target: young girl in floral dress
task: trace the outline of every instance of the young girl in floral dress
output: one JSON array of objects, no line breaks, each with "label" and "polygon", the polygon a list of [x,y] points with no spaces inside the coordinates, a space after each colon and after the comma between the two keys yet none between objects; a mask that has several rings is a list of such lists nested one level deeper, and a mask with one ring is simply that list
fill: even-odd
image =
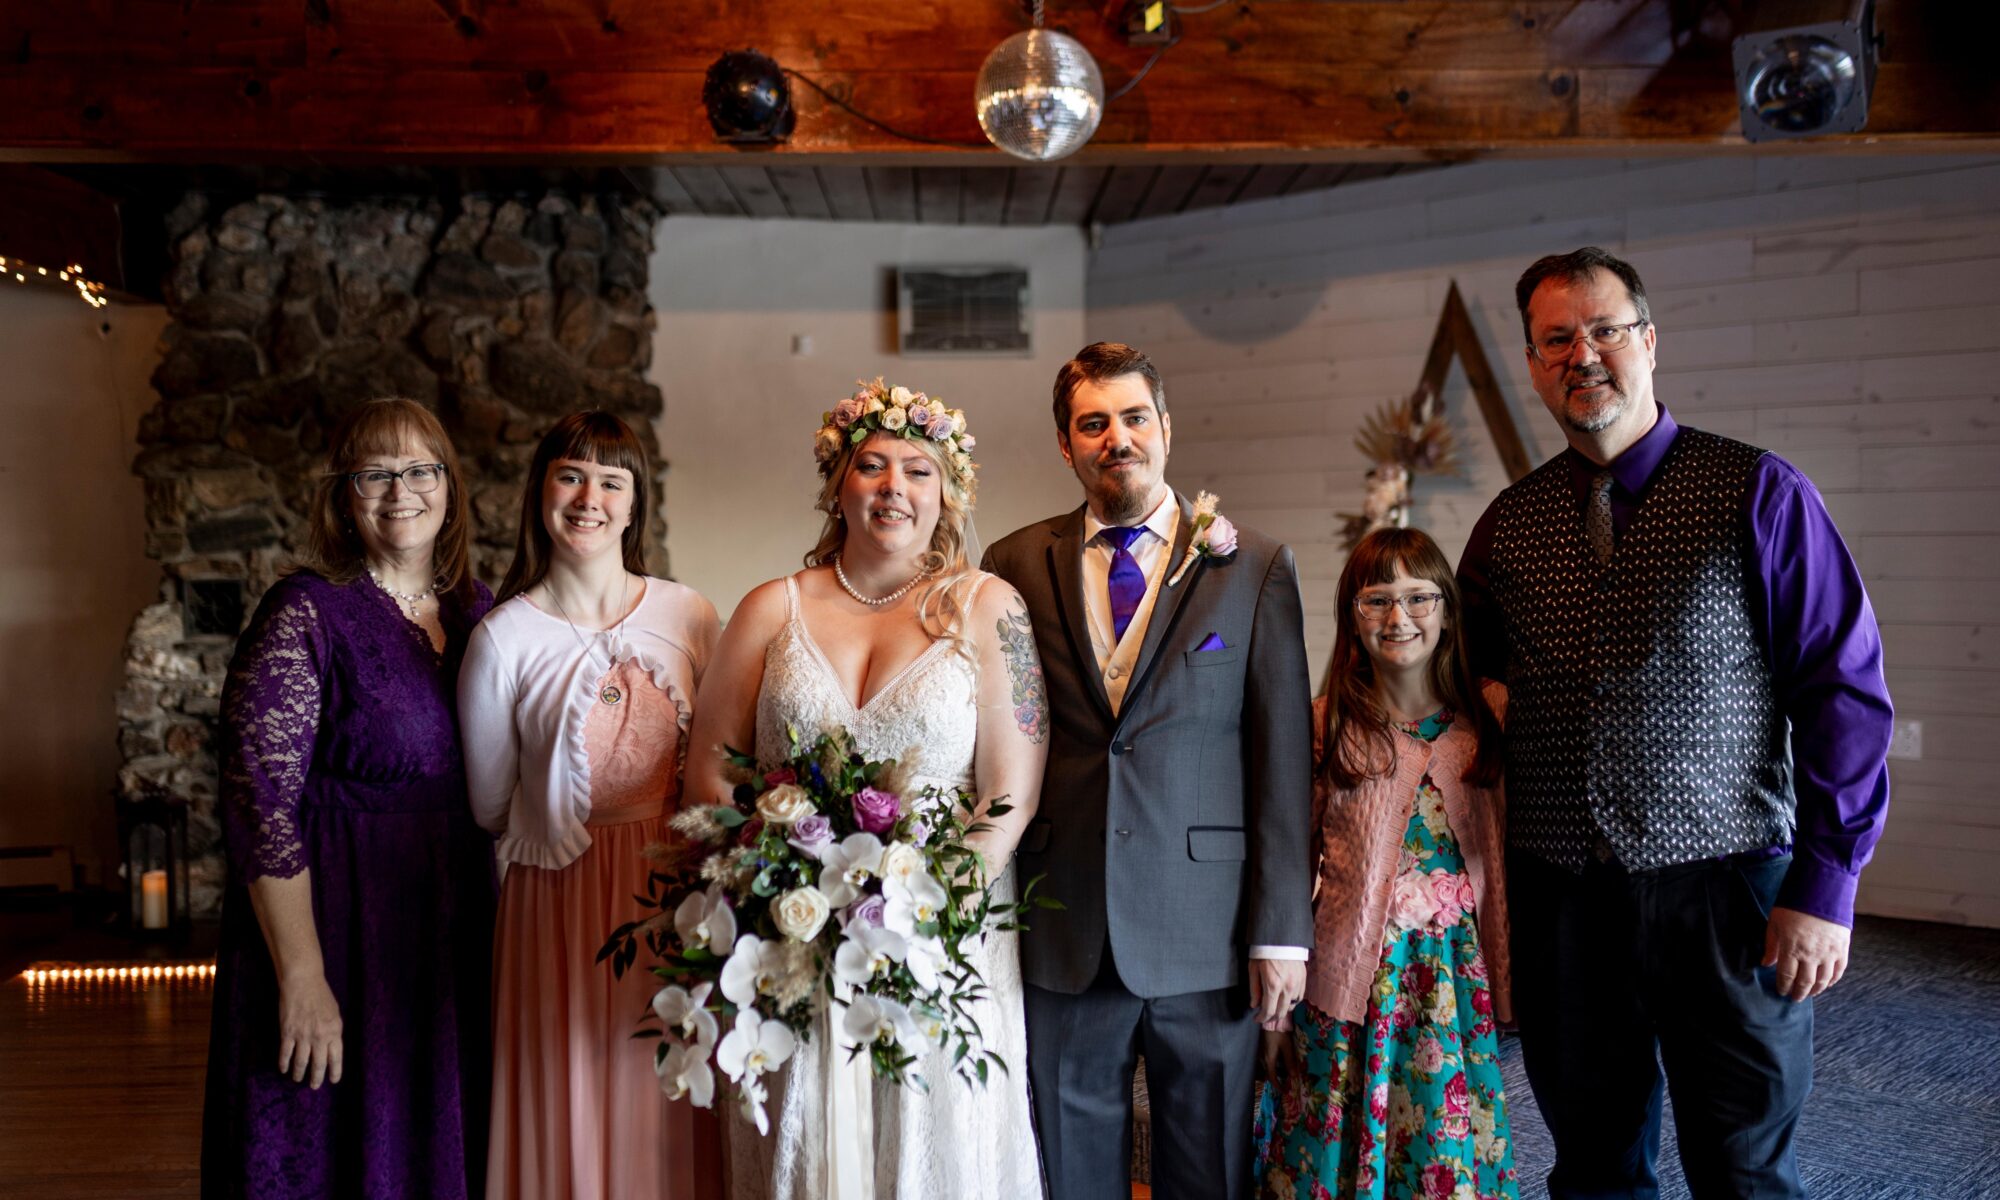
[{"label": "young girl in floral dress", "polygon": [[1498,684],[1480,692],[1467,667],[1455,576],[1433,540],[1422,531],[1390,528],[1370,533],[1354,548],[1338,584],[1338,626],[1323,696],[1315,703],[1315,940],[1306,999],[1264,1036],[1270,1080],[1255,1120],[1257,1171],[1262,1195],[1292,1200],[1351,1197],[1469,1200],[1518,1196],[1500,1072],[1495,1021],[1509,1019],[1499,733],[1494,707],[1505,703]]}]

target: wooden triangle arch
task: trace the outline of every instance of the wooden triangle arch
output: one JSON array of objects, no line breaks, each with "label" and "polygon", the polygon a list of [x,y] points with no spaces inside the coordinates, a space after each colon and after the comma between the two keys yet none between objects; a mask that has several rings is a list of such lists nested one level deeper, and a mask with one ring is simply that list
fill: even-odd
[{"label": "wooden triangle arch", "polygon": [[1420,412],[1426,399],[1442,404],[1442,389],[1453,357],[1460,359],[1510,483],[1527,476],[1532,466],[1455,280],[1450,285],[1419,385],[1412,397],[1412,411]]}]

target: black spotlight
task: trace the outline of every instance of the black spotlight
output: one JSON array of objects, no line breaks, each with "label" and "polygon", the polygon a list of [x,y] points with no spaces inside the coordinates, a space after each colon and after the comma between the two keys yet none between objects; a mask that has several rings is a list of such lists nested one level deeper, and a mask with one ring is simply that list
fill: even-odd
[{"label": "black spotlight", "polygon": [[753,49],[725,53],[711,65],[704,80],[703,101],[713,129],[720,140],[735,143],[766,143],[786,141],[792,131],[795,120],[788,83],[777,61]]},{"label": "black spotlight", "polygon": [[1854,132],[1865,127],[1878,50],[1874,0],[1769,0],[1756,6],[1751,28],[1734,39],[1733,56],[1743,135],[1752,142]]}]

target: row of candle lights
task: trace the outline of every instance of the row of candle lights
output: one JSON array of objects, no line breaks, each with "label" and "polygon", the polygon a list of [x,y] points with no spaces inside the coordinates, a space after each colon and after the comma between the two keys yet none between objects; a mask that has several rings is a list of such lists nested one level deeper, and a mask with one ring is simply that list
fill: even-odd
[{"label": "row of candle lights", "polygon": [[57,983],[124,983],[160,980],[182,980],[211,981],[216,973],[215,963],[192,963],[188,964],[150,964],[114,966],[30,968],[22,971],[22,978],[30,984]]}]

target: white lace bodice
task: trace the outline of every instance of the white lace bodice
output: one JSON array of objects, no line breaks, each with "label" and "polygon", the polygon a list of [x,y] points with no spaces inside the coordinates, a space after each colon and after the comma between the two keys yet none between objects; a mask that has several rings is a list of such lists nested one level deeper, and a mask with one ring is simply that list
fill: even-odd
[{"label": "white lace bodice", "polygon": [[[1029,1108],[1023,987],[1014,932],[991,932],[972,954],[989,996],[969,1007],[990,1045],[1010,1066],[981,1089],[955,1079],[944,1055],[933,1054],[914,1068],[934,1083],[928,1093],[875,1082],[872,1088],[873,1145],[841,1155],[827,1144],[828,1089],[841,1087],[841,1059],[823,1015],[815,1033],[769,1081],[770,1134],[761,1138],[730,1103],[725,1121],[730,1195],[736,1200],[825,1200],[828,1164],[836,1156],[871,1164],[873,1200],[1018,1200],[1040,1194],[1040,1171]],[[787,622],[768,647],[756,719],[756,755],[761,763],[772,764],[789,755],[788,725],[808,740],[825,728],[846,728],[866,758],[914,761],[917,784],[971,788],[977,738],[977,672],[973,663],[947,641],[936,642],[856,709],[804,622],[796,578],[786,580]],[[1014,898],[1012,867],[995,882],[996,897],[1004,903]]]},{"label": "white lace bodice", "polygon": [[[867,759],[909,761],[913,753],[919,783],[971,787],[977,734],[977,671],[966,655],[944,639],[935,642],[856,709],[830,663],[804,623],[796,577],[786,578],[787,622],[767,649],[764,677],[757,708],[755,752],[760,763],[771,764],[789,756],[788,726],[809,742],[822,729],[845,728],[854,736],[858,751]],[[985,579],[980,578],[967,596],[968,609]]]}]

